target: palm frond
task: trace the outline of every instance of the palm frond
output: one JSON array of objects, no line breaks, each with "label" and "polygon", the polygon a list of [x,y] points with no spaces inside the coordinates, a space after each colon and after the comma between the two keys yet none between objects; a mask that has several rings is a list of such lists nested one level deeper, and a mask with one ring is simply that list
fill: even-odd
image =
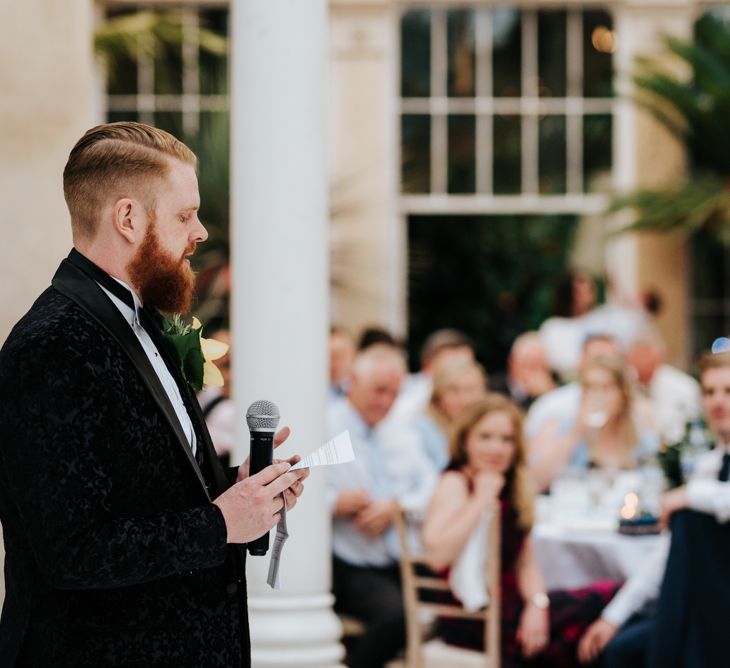
[{"label": "palm frond", "polygon": [[[104,22],[94,34],[94,51],[112,68],[123,59],[136,61],[142,56],[153,57],[160,45],[181,45],[183,41],[183,14],[180,10],[160,12],[142,11],[113,17]],[[227,53],[228,43],[226,38],[208,29],[200,28],[197,33],[197,40],[202,50],[213,55],[222,56]]]}]

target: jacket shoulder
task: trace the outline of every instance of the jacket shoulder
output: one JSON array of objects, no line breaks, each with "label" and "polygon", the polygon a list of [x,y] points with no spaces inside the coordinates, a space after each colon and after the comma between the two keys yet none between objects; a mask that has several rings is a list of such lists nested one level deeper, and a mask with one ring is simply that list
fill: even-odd
[{"label": "jacket shoulder", "polygon": [[41,294],[28,311],[14,326],[0,350],[0,377],[10,368],[28,364],[33,365],[34,360],[41,361],[50,358],[88,351],[105,336],[100,325],[87,313],[73,301],[50,286]]}]

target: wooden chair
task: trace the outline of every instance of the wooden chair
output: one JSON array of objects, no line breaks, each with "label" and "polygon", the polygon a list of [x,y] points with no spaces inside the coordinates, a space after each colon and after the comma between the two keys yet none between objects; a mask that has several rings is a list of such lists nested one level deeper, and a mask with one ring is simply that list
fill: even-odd
[{"label": "wooden chair", "polygon": [[[486,568],[486,578],[489,594],[489,604],[486,609],[475,612],[468,612],[458,604],[432,603],[420,599],[419,591],[449,592],[449,585],[444,579],[433,576],[424,576],[417,568],[426,565],[422,556],[412,554],[409,546],[405,510],[397,511],[395,525],[398,533],[401,550],[400,563],[407,631],[406,668],[500,668],[500,514],[497,506],[489,526],[488,554]],[[438,639],[425,640],[424,618],[434,620],[436,616],[485,620],[485,653],[449,645]]]}]

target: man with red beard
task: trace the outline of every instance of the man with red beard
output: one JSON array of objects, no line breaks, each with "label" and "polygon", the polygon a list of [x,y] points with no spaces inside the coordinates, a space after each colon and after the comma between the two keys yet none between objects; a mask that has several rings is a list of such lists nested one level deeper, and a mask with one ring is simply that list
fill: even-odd
[{"label": "man with red beard", "polygon": [[[90,129],[72,149],[64,173],[64,192],[71,218],[74,248],[61,264],[48,288],[11,332],[0,353],[0,514],[5,540],[6,597],[0,622],[0,654],[3,666],[42,667],[122,666],[239,668],[250,665],[243,544],[264,534],[277,523],[285,495],[288,508],[297,501],[306,472],[288,470],[294,460],[276,463],[249,477],[247,462],[238,469],[224,470],[219,464],[195,398],[159,328],[163,313],[186,313],[190,308],[194,279],[188,258],[208,234],[198,218],[199,198],[194,153],[171,135],[140,123],[114,123]],[[286,428],[276,436],[279,443],[287,436]]]}]

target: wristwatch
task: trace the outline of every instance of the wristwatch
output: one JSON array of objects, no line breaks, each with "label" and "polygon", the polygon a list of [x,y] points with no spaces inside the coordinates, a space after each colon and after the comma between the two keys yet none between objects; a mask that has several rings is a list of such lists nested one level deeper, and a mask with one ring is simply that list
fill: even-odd
[{"label": "wristwatch", "polygon": [[550,603],[548,595],[544,592],[537,592],[530,597],[530,601],[536,608],[544,610],[549,608]]}]

